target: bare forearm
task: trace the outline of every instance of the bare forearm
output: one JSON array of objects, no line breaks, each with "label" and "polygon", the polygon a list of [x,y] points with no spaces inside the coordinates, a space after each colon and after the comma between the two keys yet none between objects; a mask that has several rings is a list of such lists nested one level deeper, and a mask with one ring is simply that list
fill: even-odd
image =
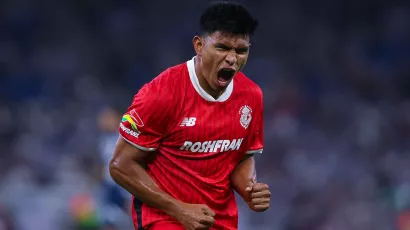
[{"label": "bare forearm", "polygon": [[246,188],[249,184],[251,181],[255,181],[256,179],[256,174],[254,157],[252,156],[246,156],[236,167],[233,172],[231,176],[231,184],[235,191],[245,200],[249,199],[246,194]]},{"label": "bare forearm", "polygon": [[142,166],[136,162],[132,164],[118,165],[119,163],[113,160],[110,165],[110,173],[114,181],[143,202],[151,206],[163,211],[171,216],[176,217],[180,201],[175,199],[160,189],[158,186],[146,172]]}]

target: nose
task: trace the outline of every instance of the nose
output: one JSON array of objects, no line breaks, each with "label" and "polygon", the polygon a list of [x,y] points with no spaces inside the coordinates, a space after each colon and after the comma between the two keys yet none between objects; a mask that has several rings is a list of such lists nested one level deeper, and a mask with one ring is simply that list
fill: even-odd
[{"label": "nose", "polygon": [[226,55],[225,60],[229,65],[234,65],[237,61],[237,56],[235,51],[231,51]]}]

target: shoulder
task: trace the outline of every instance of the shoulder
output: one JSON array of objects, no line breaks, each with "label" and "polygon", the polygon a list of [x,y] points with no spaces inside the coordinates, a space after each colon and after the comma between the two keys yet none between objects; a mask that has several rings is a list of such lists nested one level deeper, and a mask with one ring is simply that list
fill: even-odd
[{"label": "shoulder", "polygon": [[143,86],[138,93],[148,94],[152,97],[155,97],[162,101],[169,102],[175,99],[177,95],[176,91],[180,88],[181,81],[183,81],[185,76],[187,73],[186,63],[181,64],[170,67],[163,71],[149,82],[144,85]]},{"label": "shoulder", "polygon": [[259,85],[246,76],[243,72],[239,72],[237,76],[235,76],[236,79],[234,83],[236,84],[234,85],[236,93],[234,93],[240,97],[244,97],[247,102],[254,108],[256,113],[263,113],[264,102],[263,98],[263,94],[262,90]]},{"label": "shoulder", "polygon": [[170,67],[163,71],[159,74],[153,79],[142,87],[151,92],[149,93],[155,93],[159,96],[165,96],[168,98],[175,94],[175,90],[179,88],[178,86],[184,78],[188,71],[186,67],[186,63],[181,64]]},{"label": "shoulder", "polygon": [[236,85],[235,87],[239,88],[240,92],[245,94],[249,94],[253,95],[257,97],[263,98],[263,94],[262,90],[259,85],[246,76],[243,72],[239,72],[235,78],[236,78]]},{"label": "shoulder", "polygon": [[183,80],[184,76],[187,72],[186,63],[183,63],[178,65],[170,67],[163,71],[150,82],[146,84],[146,85],[154,90],[161,90],[162,92],[171,91],[176,88],[177,85]]}]

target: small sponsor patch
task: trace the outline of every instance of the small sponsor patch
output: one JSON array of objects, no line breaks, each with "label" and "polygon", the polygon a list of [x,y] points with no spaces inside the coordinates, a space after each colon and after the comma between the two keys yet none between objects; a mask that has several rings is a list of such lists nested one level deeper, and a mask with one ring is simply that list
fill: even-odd
[{"label": "small sponsor patch", "polygon": [[141,119],[137,113],[136,112],[134,108],[133,110],[131,110],[129,114],[125,114],[122,119],[122,122],[126,122],[130,123],[131,126],[133,130],[139,132],[138,127],[143,127],[144,125]]},{"label": "small sponsor patch", "polygon": [[124,115],[122,119],[122,122],[126,122],[130,123],[131,126],[134,131],[138,131],[138,129],[135,122],[133,120],[130,115]]},{"label": "small sponsor patch", "polygon": [[140,132],[136,131],[134,131],[126,127],[121,123],[120,124],[120,128],[126,133],[137,138],[138,138],[138,137],[140,134]]}]

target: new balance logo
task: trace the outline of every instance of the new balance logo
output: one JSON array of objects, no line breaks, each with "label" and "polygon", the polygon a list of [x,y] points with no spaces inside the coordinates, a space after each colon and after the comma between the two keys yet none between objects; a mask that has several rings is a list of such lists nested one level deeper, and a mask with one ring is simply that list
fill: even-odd
[{"label": "new balance logo", "polygon": [[196,117],[185,117],[181,123],[180,125],[181,127],[186,126],[194,126],[196,121]]}]

